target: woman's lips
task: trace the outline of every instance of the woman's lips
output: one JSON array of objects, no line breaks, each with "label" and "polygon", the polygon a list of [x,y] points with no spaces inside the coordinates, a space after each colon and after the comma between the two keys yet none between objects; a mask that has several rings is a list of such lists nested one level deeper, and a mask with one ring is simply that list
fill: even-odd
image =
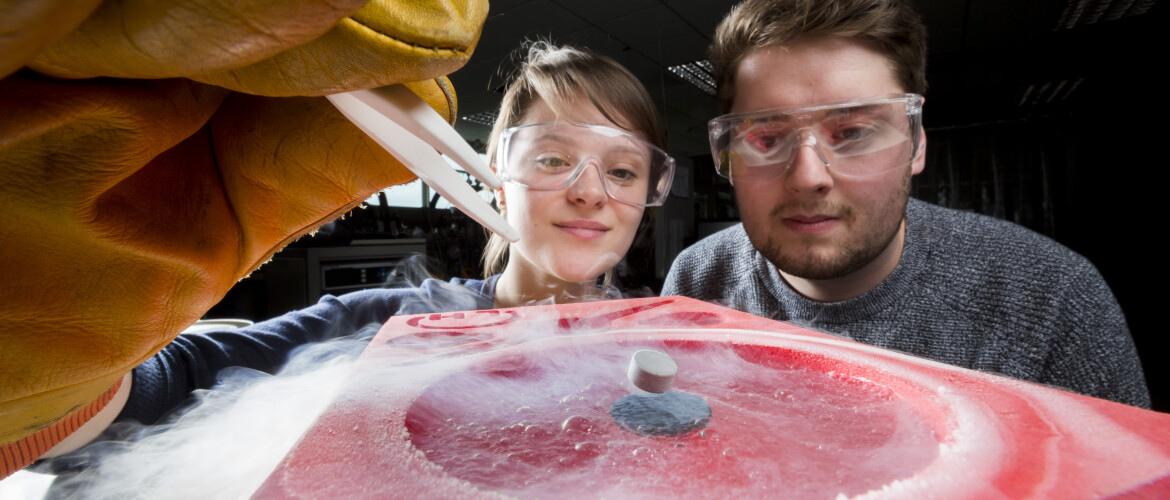
[{"label": "woman's lips", "polygon": [[817,234],[826,232],[834,228],[839,223],[840,219],[826,215],[799,215],[786,217],[781,220],[782,224],[788,229],[794,232],[810,234]]},{"label": "woman's lips", "polygon": [[595,239],[604,235],[610,229],[606,226],[598,222],[590,220],[573,220],[554,223],[556,227],[578,238],[589,240]]}]

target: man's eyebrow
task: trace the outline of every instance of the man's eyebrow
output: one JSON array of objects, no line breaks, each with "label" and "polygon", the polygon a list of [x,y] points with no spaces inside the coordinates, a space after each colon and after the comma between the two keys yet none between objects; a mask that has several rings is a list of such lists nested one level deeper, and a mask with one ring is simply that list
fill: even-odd
[{"label": "man's eyebrow", "polygon": [[826,116],[834,116],[844,114],[851,114],[872,113],[878,111],[883,110],[888,106],[885,104],[857,104],[859,105],[848,106],[829,110]]},{"label": "man's eyebrow", "polygon": [[741,131],[745,127],[753,127],[762,124],[762,125],[773,124],[782,125],[792,123],[796,117],[793,115],[783,112],[773,112],[769,114],[763,114],[743,121],[738,125]]}]

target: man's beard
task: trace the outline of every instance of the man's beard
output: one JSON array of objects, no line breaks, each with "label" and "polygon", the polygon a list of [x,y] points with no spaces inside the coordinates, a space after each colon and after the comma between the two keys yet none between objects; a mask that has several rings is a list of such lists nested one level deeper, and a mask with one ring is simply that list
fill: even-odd
[{"label": "man's beard", "polygon": [[857,271],[873,261],[886,250],[897,235],[904,219],[909,192],[911,172],[907,169],[907,174],[898,193],[879,209],[881,213],[874,219],[870,220],[869,224],[882,224],[883,228],[857,227],[856,221],[857,215],[851,207],[819,202],[812,204],[791,203],[779,206],[770,213],[767,222],[780,225],[783,214],[790,213],[795,209],[808,213],[824,213],[833,214],[841,219],[842,223],[853,223],[852,231],[843,242],[827,255],[819,255],[813,252],[784,252],[781,243],[777,241],[756,241],[749,232],[749,238],[760,253],[781,271],[790,275],[805,279],[820,280],[841,278]]},{"label": "man's beard", "polygon": [[811,280],[823,280],[841,278],[861,269],[879,256],[890,244],[896,236],[899,225],[895,225],[891,231],[875,232],[863,235],[858,239],[849,240],[830,255],[815,255],[810,252],[801,255],[787,254],[781,251],[780,245],[772,245],[760,249],[761,254],[780,270],[790,275]]}]

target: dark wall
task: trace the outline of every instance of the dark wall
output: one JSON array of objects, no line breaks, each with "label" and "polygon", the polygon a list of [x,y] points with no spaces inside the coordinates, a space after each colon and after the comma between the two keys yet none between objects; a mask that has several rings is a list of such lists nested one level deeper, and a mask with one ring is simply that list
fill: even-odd
[{"label": "dark wall", "polygon": [[1159,119],[1163,109],[1154,74],[1157,26],[1151,14],[1067,30],[1053,30],[991,46],[932,55],[930,71],[931,85],[924,113],[928,139],[927,169],[915,179],[914,195],[924,200],[1007,219],[1051,237],[1088,258],[1098,267],[1124,310],[1149,382],[1155,410],[1170,411],[1170,372],[1160,360],[1158,306],[1161,250],[1154,237],[1164,225],[1154,206],[1162,188],[1150,174],[1167,162],[1154,154],[1163,140]]},{"label": "dark wall", "polygon": [[1038,118],[1022,121],[928,130],[927,168],[915,179],[912,196],[944,206],[977,212],[1009,220],[1046,235],[1084,255],[1098,267],[1125,312],[1146,371],[1156,409],[1170,410],[1166,384],[1167,370],[1160,362],[1158,340],[1161,329],[1155,316],[1155,253],[1159,251],[1153,240],[1153,226],[1162,225],[1150,208],[1156,183],[1124,173],[1128,167],[1140,171],[1154,160],[1138,148],[1126,147],[1137,142],[1153,144],[1151,135],[1101,128],[1102,115],[1084,115]]}]

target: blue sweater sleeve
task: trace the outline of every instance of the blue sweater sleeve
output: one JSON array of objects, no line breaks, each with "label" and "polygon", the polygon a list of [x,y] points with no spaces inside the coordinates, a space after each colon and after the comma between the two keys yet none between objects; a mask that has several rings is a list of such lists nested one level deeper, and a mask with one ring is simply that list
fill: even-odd
[{"label": "blue sweater sleeve", "polygon": [[134,369],[130,398],[117,420],[133,420],[146,424],[153,424],[184,401],[193,390],[210,388],[216,383],[218,371],[230,367],[245,367],[273,374],[283,366],[292,350],[301,345],[349,335],[370,323],[382,323],[397,312],[430,312],[438,298],[450,295],[459,290],[470,296],[475,295],[467,284],[458,285],[429,279],[420,288],[362,290],[337,297],[326,295],[315,305],[239,329],[180,335],[153,357]]}]

